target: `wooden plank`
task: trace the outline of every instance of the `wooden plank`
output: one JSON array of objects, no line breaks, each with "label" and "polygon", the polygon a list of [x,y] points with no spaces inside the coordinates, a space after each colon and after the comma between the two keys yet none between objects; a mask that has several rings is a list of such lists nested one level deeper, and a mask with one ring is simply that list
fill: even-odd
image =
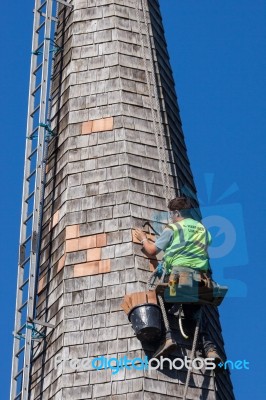
[{"label": "wooden plank", "polygon": [[126,314],[129,314],[131,308],[129,307],[128,303],[124,300],[121,304],[121,308],[123,309]]},{"label": "wooden plank", "polygon": [[130,309],[132,308],[132,299],[130,295],[125,295],[124,298],[124,300]]},{"label": "wooden plank", "polygon": [[147,302],[146,299],[146,292],[139,292],[137,293],[138,303],[136,304],[145,304]]},{"label": "wooden plank", "polygon": [[139,304],[138,295],[138,293],[131,293],[132,307],[134,307]]},{"label": "wooden plank", "polygon": [[157,298],[155,290],[151,290],[147,292],[146,291],[147,298],[147,302],[150,303],[157,304]]}]

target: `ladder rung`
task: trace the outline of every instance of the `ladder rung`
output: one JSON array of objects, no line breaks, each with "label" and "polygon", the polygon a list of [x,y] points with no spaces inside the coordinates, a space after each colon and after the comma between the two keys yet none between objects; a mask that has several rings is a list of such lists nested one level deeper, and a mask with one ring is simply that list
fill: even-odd
[{"label": "ladder rung", "polygon": [[29,282],[29,278],[25,280],[19,288],[20,289],[22,290],[25,285]]},{"label": "ladder rung", "polygon": [[[34,69],[32,73],[35,75],[42,67],[43,65],[43,63],[40,63],[35,69],[35,71]],[[38,51],[37,49],[36,51]]]},{"label": "ladder rung", "polygon": [[30,94],[34,96],[41,87],[43,85],[41,83],[33,90],[34,91]]},{"label": "ladder rung", "polygon": [[26,328],[26,322],[17,330],[16,334],[19,334],[22,330]]},{"label": "ladder rung", "polygon": [[[38,131],[38,127],[36,127],[31,133],[28,137],[27,135],[27,139],[30,139],[37,138]],[[34,150],[33,149],[30,155],[29,155],[27,159],[30,160],[33,155],[34,155],[37,150],[37,147],[35,147]]]},{"label": "ladder rung", "polygon": [[35,192],[35,190],[31,192],[25,200],[25,202],[27,202],[34,196]]},{"label": "ladder rung", "polygon": [[[41,41],[39,45],[37,46],[39,47],[34,48],[36,49],[32,51],[32,54],[37,55],[41,55],[43,52],[41,50],[44,44],[44,41]],[[42,65],[42,62],[40,62],[40,65]]]},{"label": "ladder rung", "polygon": [[31,135],[35,134],[38,130],[39,128],[39,123],[36,127],[35,125],[35,128],[32,130]]},{"label": "ladder rung", "polygon": [[28,256],[24,261],[20,263],[20,267],[23,268],[30,260],[30,256]]},{"label": "ladder rung", "polygon": [[16,381],[18,377],[22,374],[23,374],[23,372],[24,368],[22,368],[14,377],[14,378]]},{"label": "ladder rung", "polygon": [[21,246],[25,246],[31,239],[32,237],[31,233],[25,240],[26,241],[22,242]]},{"label": "ladder rung", "polygon": [[21,400],[22,392],[21,390],[16,396],[14,399],[15,400]]},{"label": "ladder rung", "polygon": [[38,9],[36,9],[34,10],[40,12],[42,9],[47,3],[47,1],[44,1]]},{"label": "ladder rung", "polygon": [[28,222],[33,216],[33,212],[30,214],[29,215],[26,219],[26,220],[23,221],[25,225],[27,222],[28,224]]},{"label": "ladder rung", "polygon": [[[33,157],[36,152],[37,152],[38,148],[36,147],[31,153],[28,158],[29,161],[32,157]],[[39,130],[38,129],[38,127],[36,128],[35,129],[32,133],[32,136],[35,132],[35,131]]]},{"label": "ladder rung", "polygon": [[17,357],[24,351],[25,347],[25,345],[23,345],[15,355]]},{"label": "ladder rung", "polygon": [[26,176],[26,180],[29,181],[36,172],[36,169],[34,170],[30,173],[30,176],[29,174],[27,178]]},{"label": "ladder rung", "polygon": [[[57,22],[58,20],[58,18],[52,17],[51,16],[51,20],[54,22]],[[40,15],[45,18],[46,18],[46,14],[41,12],[40,11]]]},{"label": "ladder rung", "polygon": [[27,305],[28,301],[27,299],[21,306],[20,308],[19,306],[18,312],[22,312],[20,311],[24,309],[23,308]]},{"label": "ladder rung", "polygon": [[38,28],[36,29],[36,33],[40,33],[39,32],[45,25],[45,20],[44,22],[40,24]]},{"label": "ladder rung", "polygon": [[36,112],[40,109],[40,104],[36,106],[36,107],[30,115],[32,118],[34,116]]}]

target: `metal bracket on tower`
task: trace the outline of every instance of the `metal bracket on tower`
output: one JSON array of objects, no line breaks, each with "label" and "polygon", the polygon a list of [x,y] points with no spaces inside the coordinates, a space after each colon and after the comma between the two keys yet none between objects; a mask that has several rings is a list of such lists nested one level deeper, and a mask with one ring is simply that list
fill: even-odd
[{"label": "metal bracket on tower", "polygon": [[[45,322],[44,322],[40,320],[36,319],[28,322],[25,326],[26,329],[30,329],[32,332],[31,336],[31,340],[40,342],[40,341],[46,337],[46,335],[38,329],[37,330],[36,325],[40,325],[41,326],[50,328],[54,329],[55,325]],[[17,339],[21,340],[26,338],[26,334],[23,334],[19,332],[18,333],[14,332],[13,331],[13,336]]]},{"label": "metal bracket on tower", "polygon": [[56,42],[56,41],[50,38],[46,38],[46,40],[49,40],[51,42],[52,46],[51,50],[50,51],[50,52],[54,52],[56,54],[59,52],[63,51],[63,47],[59,46]]},{"label": "metal bracket on tower", "polygon": [[[54,132],[49,125],[44,123],[40,123],[39,126],[45,129],[46,133],[45,134],[45,140],[48,141],[52,138],[58,135]],[[28,137],[27,138],[27,139],[32,140],[37,138],[37,133],[34,133],[32,136]]]},{"label": "metal bracket on tower", "polygon": [[[52,46],[50,50],[49,49],[50,53],[52,53],[57,54],[58,52],[63,51],[63,47],[60,47],[56,42],[56,41],[50,38],[45,38],[45,40],[47,40],[51,42]],[[33,51],[32,50],[32,54],[38,56],[44,53],[42,52],[44,51],[42,51],[38,49],[37,49]]]}]

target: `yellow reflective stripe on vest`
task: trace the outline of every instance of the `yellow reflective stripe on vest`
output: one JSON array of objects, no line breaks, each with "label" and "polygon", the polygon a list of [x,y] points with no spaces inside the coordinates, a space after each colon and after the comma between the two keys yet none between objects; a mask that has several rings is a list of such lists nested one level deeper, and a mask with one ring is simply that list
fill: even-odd
[{"label": "yellow reflective stripe on vest", "polygon": [[[187,241],[187,242],[176,244],[172,246],[171,247],[170,249],[165,252],[165,255],[172,257],[173,256],[176,254],[176,250],[184,246],[193,245],[197,244],[197,246],[201,248],[203,251],[207,253],[207,246],[202,244],[200,241],[199,243],[192,241]],[[179,254],[189,253],[190,255],[194,253],[188,252],[185,250],[184,250]],[[202,257],[205,258],[205,257],[206,256]]]}]

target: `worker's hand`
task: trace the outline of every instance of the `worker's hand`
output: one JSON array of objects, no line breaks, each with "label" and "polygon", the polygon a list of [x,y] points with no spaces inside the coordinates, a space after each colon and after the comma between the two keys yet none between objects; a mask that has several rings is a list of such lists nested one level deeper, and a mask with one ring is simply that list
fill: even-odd
[{"label": "worker's hand", "polygon": [[137,228],[134,232],[134,237],[141,242],[143,240],[148,237],[146,235],[142,230],[142,229]]}]

